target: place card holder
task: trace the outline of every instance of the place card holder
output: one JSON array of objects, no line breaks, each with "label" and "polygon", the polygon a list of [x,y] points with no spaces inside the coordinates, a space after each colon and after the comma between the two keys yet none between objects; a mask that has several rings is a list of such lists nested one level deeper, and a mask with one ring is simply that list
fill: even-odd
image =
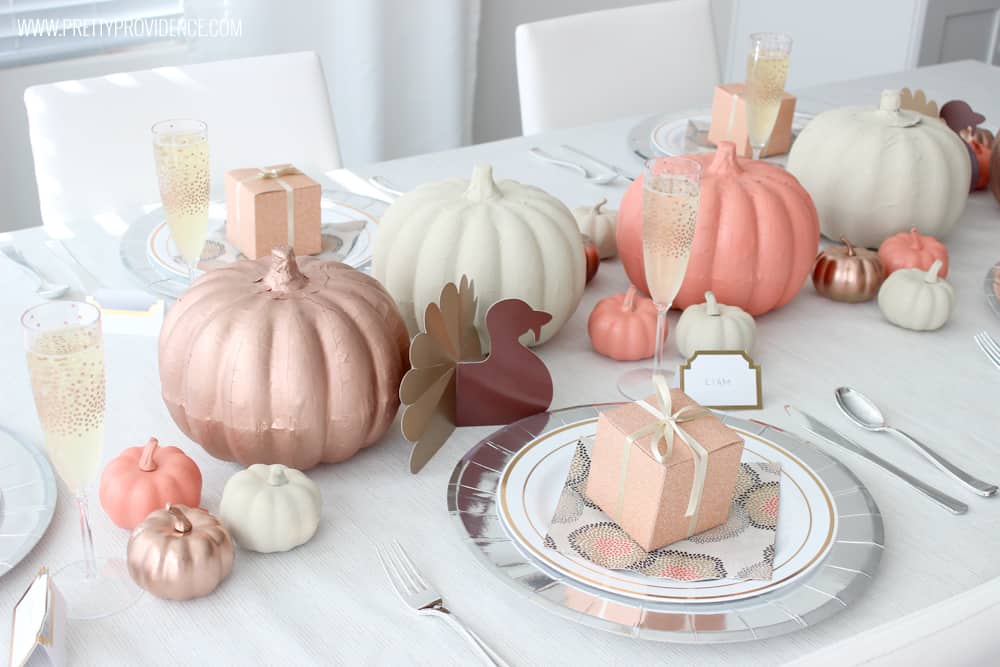
[{"label": "place card holder", "polygon": [[743,409],[763,409],[761,368],[744,350],[712,350],[710,351],[696,351],[679,370],[679,385],[681,390],[702,406],[709,408],[734,410]]},{"label": "place card holder", "polygon": [[66,664],[65,648],[66,609],[64,600],[55,586],[47,569],[42,567],[25,592],[14,606],[9,661],[10,667],[60,667]]}]

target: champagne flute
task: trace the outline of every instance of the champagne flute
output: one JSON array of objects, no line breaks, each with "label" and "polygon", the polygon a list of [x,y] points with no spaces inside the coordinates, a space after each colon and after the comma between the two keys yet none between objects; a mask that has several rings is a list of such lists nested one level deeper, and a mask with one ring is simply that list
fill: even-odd
[{"label": "champagne flute", "polygon": [[152,126],[154,154],[160,192],[167,223],[173,243],[187,266],[189,282],[193,280],[207,236],[209,203],[209,160],[207,126],[203,121],[188,119],[173,119],[158,122]]},{"label": "champagne flute", "polygon": [[682,284],[687,267],[696,228],[702,167],[698,161],[680,157],[662,157],[646,161],[643,176],[642,233],[644,268],[650,294],[657,307],[657,324],[653,367],[637,369],[625,373],[619,380],[619,391],[628,398],[638,400],[655,394],[653,376],[667,377],[674,372],[664,366],[664,349],[667,330],[667,314]]},{"label": "champagne flute", "polygon": [[130,579],[124,559],[95,558],[88,512],[86,487],[97,475],[104,440],[105,384],[103,344],[99,309],[91,304],[69,301],[56,301],[38,305],[24,312],[21,319],[24,332],[27,361],[36,408],[43,432],[46,452],[53,466],[76,500],[83,544],[83,560],[69,562],[54,573],[54,581],[68,603],[68,618],[89,619],[107,616],[127,608],[141,595],[141,589]]},{"label": "champagne flute", "polygon": [[748,136],[754,159],[759,159],[770,138],[778,113],[787,77],[792,40],[789,36],[781,33],[753,33],[751,37],[751,51],[748,58],[745,95]]}]

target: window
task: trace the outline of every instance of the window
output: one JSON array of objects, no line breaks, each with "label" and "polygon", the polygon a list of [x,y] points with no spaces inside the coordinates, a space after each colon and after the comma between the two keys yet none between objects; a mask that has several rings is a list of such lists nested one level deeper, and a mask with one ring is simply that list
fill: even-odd
[{"label": "window", "polygon": [[132,45],[183,37],[183,0],[0,0],[0,68],[83,55],[107,52]]}]

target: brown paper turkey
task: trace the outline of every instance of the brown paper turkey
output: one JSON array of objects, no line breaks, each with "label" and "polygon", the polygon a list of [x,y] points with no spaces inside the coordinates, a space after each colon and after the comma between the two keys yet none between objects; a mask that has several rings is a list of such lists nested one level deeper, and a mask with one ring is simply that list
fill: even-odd
[{"label": "brown paper turkey", "polygon": [[408,333],[393,299],[376,280],[346,265],[309,258],[297,261],[290,247],[276,248],[270,257],[239,262],[209,272],[197,280],[168,312],[159,338],[159,366],[163,399],[179,428],[214,457],[247,465],[280,463],[303,471],[323,462],[340,462],[377,441],[390,426],[399,407],[399,384],[408,367]]}]

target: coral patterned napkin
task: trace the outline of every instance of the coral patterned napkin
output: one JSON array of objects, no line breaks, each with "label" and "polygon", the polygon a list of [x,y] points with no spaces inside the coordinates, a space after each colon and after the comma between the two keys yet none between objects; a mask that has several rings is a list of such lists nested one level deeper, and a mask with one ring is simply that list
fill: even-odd
[{"label": "coral patterned napkin", "polygon": [[726,578],[771,580],[774,560],[781,471],[779,463],[741,463],[730,514],[725,524],[648,553],[632,540],[618,525],[584,494],[590,469],[592,437],[578,442],[562,493],[549,527],[545,545],[568,557],[581,557],[600,566],[617,570],[631,570],[653,577],[686,581],[712,580]]}]

